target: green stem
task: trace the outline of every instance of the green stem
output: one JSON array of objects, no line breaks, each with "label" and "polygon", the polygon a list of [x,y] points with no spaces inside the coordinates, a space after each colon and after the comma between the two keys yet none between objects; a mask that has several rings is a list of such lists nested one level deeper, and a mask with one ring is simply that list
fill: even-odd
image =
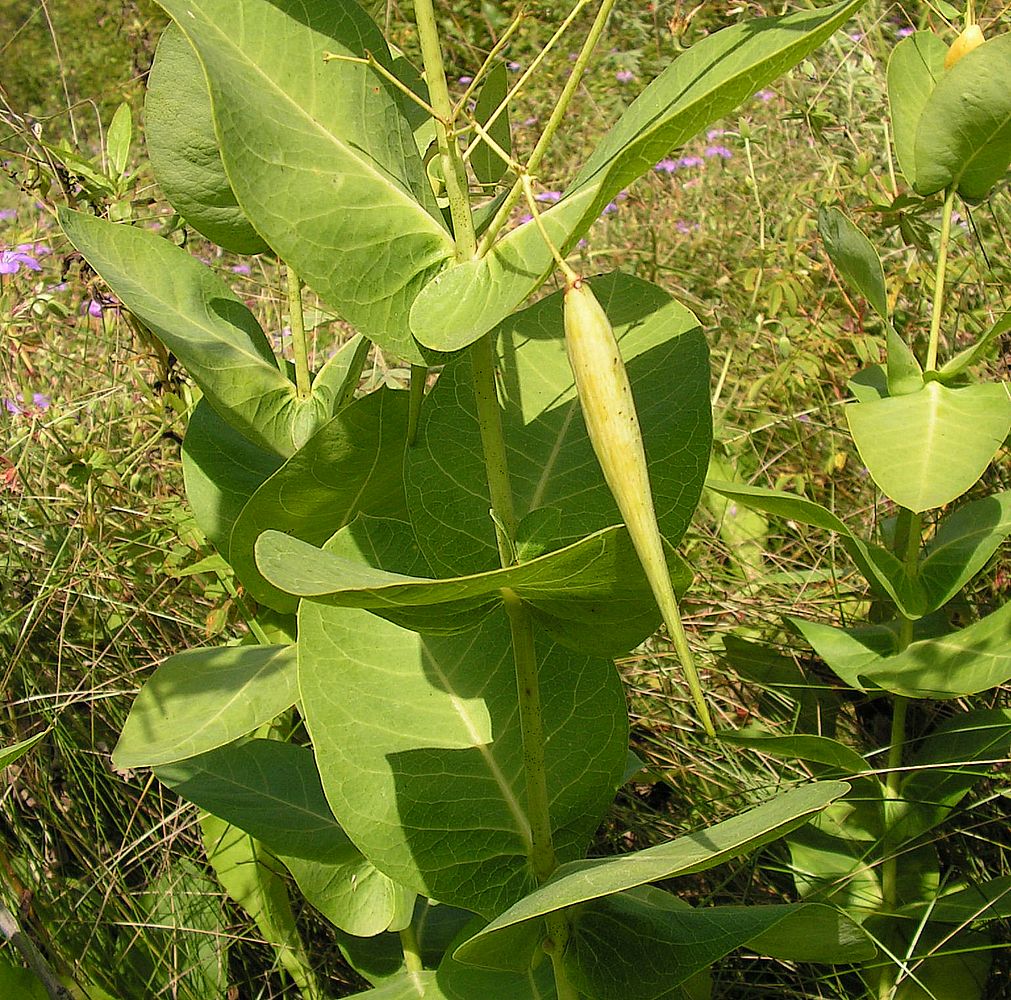
[{"label": "green stem", "polygon": [[[699,720],[708,736],[715,737],[715,729],[708,709],[694,657],[689,644],[687,635],[668,576],[666,590],[671,591],[663,603],[667,606],[660,609],[689,687],[690,694]],[[654,594],[657,595],[657,586],[653,585]]]},{"label": "green stem", "polygon": [[953,185],[947,192],[943,207],[933,294],[931,321],[928,350],[925,367],[927,371],[936,370],[940,327],[944,296],[944,290],[955,189]]},{"label": "green stem", "polygon": [[517,524],[508,470],[508,464],[494,373],[494,361],[491,335],[485,335],[473,344],[470,351],[475,396],[491,502],[496,523],[500,557],[503,567],[514,563],[513,550]]},{"label": "green stem", "polygon": [[530,856],[532,869],[538,882],[543,883],[558,866],[553,846],[544,751],[545,739],[532,620],[528,608],[513,591],[505,587],[502,592],[506,611],[510,622],[517,683],[519,714],[522,736],[527,812],[530,823],[531,847]]},{"label": "green stem", "polygon": [[[568,108],[616,0],[603,0],[556,105],[525,166],[525,174],[535,174],[555,134],[565,117]],[[503,226],[507,223],[516,204],[523,195],[523,181],[521,176],[517,180],[483,236],[478,252],[482,256],[490,250]]]},{"label": "green stem", "polygon": [[579,994],[568,978],[563,959],[569,936],[569,925],[566,912],[562,910],[553,912],[545,916],[546,938],[543,945],[552,962],[555,981],[557,1000],[579,1000]]},{"label": "green stem", "polygon": [[466,169],[456,140],[448,135],[454,123],[454,112],[448,89],[436,18],[431,0],[415,0],[415,15],[431,103],[437,114],[435,121],[438,146],[443,163],[446,187],[454,230],[458,261],[474,258],[477,244],[469,198]]},{"label": "green stem", "polygon": [[428,367],[421,365],[411,365],[411,372],[409,398],[409,408],[407,438],[408,447],[413,446],[416,440],[417,433],[424,396],[428,372]]},{"label": "green stem", "polygon": [[290,265],[286,265],[286,280],[290,330],[292,335],[297,397],[301,400],[309,399],[311,392],[311,380],[308,362],[308,350],[305,331],[301,292],[302,285],[301,280]]},{"label": "green stem", "polygon": [[419,944],[413,925],[409,925],[403,929],[399,933],[405,964],[408,972],[415,973],[422,972],[423,966]]}]

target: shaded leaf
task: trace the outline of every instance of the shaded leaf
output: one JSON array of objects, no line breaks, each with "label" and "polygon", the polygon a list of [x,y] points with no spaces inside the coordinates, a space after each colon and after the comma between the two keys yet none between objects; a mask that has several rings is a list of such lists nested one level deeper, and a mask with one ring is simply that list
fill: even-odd
[{"label": "shaded leaf", "polygon": [[892,50],[887,66],[887,86],[895,154],[901,171],[910,185],[916,186],[915,139],[920,117],[937,80],[942,76],[947,47],[942,39],[932,31],[919,31],[900,41]]},{"label": "shaded leaf", "polygon": [[[504,63],[497,63],[488,74],[481,88],[473,114],[474,119],[483,126],[487,127],[488,120],[506,97],[508,90],[508,75]],[[478,143],[470,156],[470,163],[479,182],[483,185],[494,185],[507,171],[507,164],[487,143],[478,139]],[[506,153],[512,153],[508,107],[495,120],[488,132],[493,141]]]},{"label": "shaded leaf", "polygon": [[851,748],[835,740],[822,736],[800,734],[796,735],[778,736],[762,732],[755,733],[722,731],[717,734],[721,741],[750,748],[773,757],[804,760],[825,765],[848,774],[860,774],[868,769],[867,762]]}]

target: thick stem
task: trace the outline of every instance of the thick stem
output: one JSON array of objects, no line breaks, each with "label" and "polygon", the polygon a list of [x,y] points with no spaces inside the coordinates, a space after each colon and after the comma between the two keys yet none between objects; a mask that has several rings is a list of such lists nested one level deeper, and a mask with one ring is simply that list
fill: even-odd
[{"label": "thick stem", "polygon": [[512,564],[516,529],[516,521],[505,446],[495,380],[492,341],[490,335],[485,335],[473,344],[470,350],[474,389],[491,502],[496,522],[500,557],[503,567]]},{"label": "thick stem", "polygon": [[427,366],[412,365],[410,381],[408,426],[407,433],[407,447],[413,446],[416,440],[421,410],[424,398],[428,370]]},{"label": "thick stem", "polygon": [[502,591],[505,607],[510,623],[516,673],[519,713],[522,736],[527,809],[531,830],[531,865],[538,882],[543,883],[558,866],[553,846],[545,758],[545,739],[532,620],[528,608],[514,592],[507,588]]},{"label": "thick stem", "polygon": [[544,948],[552,962],[555,981],[557,1000],[579,1000],[579,994],[568,978],[563,959],[569,936],[569,926],[565,911],[555,911],[545,916],[545,922],[547,934],[544,943]]},{"label": "thick stem", "polygon": [[305,331],[301,292],[302,285],[301,280],[290,265],[286,265],[286,279],[290,329],[292,336],[297,395],[300,400],[308,399],[311,394],[311,380],[308,361],[308,348]]},{"label": "thick stem", "polygon": [[474,258],[477,246],[469,198],[466,169],[456,140],[448,135],[453,126],[454,112],[447,84],[438,31],[432,0],[415,0],[415,15],[431,102],[438,115],[435,121],[438,146],[442,159],[450,210],[454,228],[457,256],[459,260]]},{"label": "thick stem", "polygon": [[419,944],[413,925],[409,925],[399,932],[400,940],[406,968],[410,973],[422,972],[423,966]]},{"label": "thick stem", "polygon": [[936,370],[941,317],[943,308],[945,279],[955,190],[953,185],[947,192],[943,208],[934,283],[930,333],[925,369],[929,371]]}]

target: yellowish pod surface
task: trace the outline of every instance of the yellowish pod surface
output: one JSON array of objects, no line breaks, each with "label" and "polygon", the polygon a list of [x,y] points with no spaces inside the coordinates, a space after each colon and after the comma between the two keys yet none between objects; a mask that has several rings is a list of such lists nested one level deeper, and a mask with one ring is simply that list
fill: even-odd
[{"label": "yellowish pod surface", "polygon": [[978,24],[971,24],[963,30],[949,48],[944,61],[944,69],[949,70],[966,54],[983,44],[985,40],[983,33]]}]

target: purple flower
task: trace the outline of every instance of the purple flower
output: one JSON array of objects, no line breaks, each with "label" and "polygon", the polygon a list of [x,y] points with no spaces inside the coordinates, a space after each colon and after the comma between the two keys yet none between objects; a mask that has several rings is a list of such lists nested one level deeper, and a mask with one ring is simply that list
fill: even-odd
[{"label": "purple flower", "polygon": [[90,299],[87,302],[82,304],[82,312],[85,311],[92,317],[99,318],[103,315],[103,306],[98,300]]},{"label": "purple flower", "polygon": [[18,252],[30,254],[36,256],[42,256],[52,253],[51,249],[43,243],[37,242],[31,243],[22,243],[17,245],[14,249]]},{"label": "purple flower", "polygon": [[851,41],[855,43],[861,42],[864,38],[864,34],[861,32],[851,32],[848,37]]},{"label": "purple flower", "polygon": [[767,103],[775,97],[775,92],[767,88],[762,90],[761,90],[755,94],[755,98],[765,103]]},{"label": "purple flower", "polygon": [[[3,403],[6,410],[13,415],[19,415],[24,412],[15,399],[8,398],[4,398]],[[17,399],[21,399],[20,395]]]},{"label": "purple flower", "polygon": [[678,161],[670,158],[664,158],[655,164],[653,169],[658,172],[672,174],[679,169],[679,165]]},{"label": "purple flower", "polygon": [[[25,405],[23,395],[19,393],[15,398],[4,398],[2,401],[3,407],[11,414],[16,416],[25,414],[29,412],[31,408]],[[50,398],[46,394],[35,392],[32,397],[32,406],[36,409],[41,412],[48,410],[51,404]]]},{"label": "purple flower", "polygon": [[41,271],[41,266],[35,256],[23,251],[16,250],[0,250],[0,274],[16,274],[22,266],[37,271]]},{"label": "purple flower", "polygon": [[16,210],[12,209],[0,209],[0,221],[10,221],[16,218]]},{"label": "purple flower", "polygon": [[35,392],[32,397],[34,406],[40,411],[47,411],[52,403],[49,397],[41,393]]},{"label": "purple flower", "polygon": [[728,159],[732,158],[733,154],[731,150],[725,146],[721,145],[713,145],[705,148],[704,155],[708,158],[718,157],[724,159]]},{"label": "purple flower", "polygon": [[556,203],[562,198],[562,192],[550,190],[541,192],[535,195],[535,200],[542,202]]},{"label": "purple flower", "polygon": [[702,157],[693,155],[693,156],[682,157],[678,162],[678,166],[682,168],[692,168],[701,166],[705,163]]},{"label": "purple flower", "polygon": [[236,274],[245,275],[251,275],[251,267],[247,264],[237,264],[231,266],[230,270]]},{"label": "purple flower", "polygon": [[600,216],[605,216],[617,212],[618,208],[617,204],[613,201],[610,201],[604,208]]},{"label": "purple flower", "polygon": [[677,232],[684,234],[688,234],[699,229],[700,228],[698,223],[693,223],[680,219],[675,221],[674,226]]},{"label": "purple flower", "polygon": [[896,32],[896,37],[900,38],[904,38],[909,36],[913,34],[915,30],[912,26],[904,26],[899,28]]},{"label": "purple flower", "polygon": [[473,76],[459,76],[458,82],[462,85],[468,85],[473,82]]},{"label": "purple flower", "polygon": [[518,222],[521,225],[531,222],[533,218],[531,214],[524,214],[519,217]]},{"label": "purple flower", "polygon": [[526,119],[521,123],[525,127],[530,127],[538,124],[539,119],[535,115]]},{"label": "purple flower", "polygon": [[511,61],[506,64],[508,70],[512,72],[517,72],[521,69],[521,65],[519,63],[514,61]]},{"label": "purple flower", "polygon": [[724,129],[716,128],[708,130],[707,135],[707,140],[711,141],[717,138],[724,136],[726,133]]},{"label": "purple flower", "polygon": [[628,70],[620,70],[615,73],[616,80],[621,83],[627,83],[634,80],[634,74]]}]

